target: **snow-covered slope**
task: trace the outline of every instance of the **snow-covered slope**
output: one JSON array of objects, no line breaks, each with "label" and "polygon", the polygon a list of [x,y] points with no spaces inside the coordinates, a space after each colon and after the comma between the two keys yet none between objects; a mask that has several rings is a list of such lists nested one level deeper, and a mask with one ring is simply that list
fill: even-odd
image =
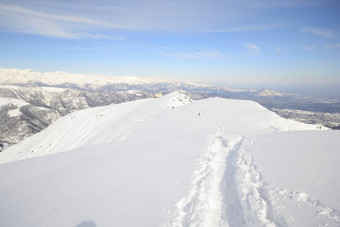
[{"label": "snow-covered slope", "polygon": [[[335,150],[338,142],[332,140],[340,135],[327,130],[310,131],[318,127],[283,119],[254,102],[216,98],[194,101],[177,92],[157,99],[148,99],[78,111],[60,119],[43,131],[0,153],[0,180],[3,184],[0,188],[0,226],[187,226],[300,226],[305,221],[309,226],[325,224],[329,226],[339,226],[339,196],[336,190],[339,182],[338,167],[333,167],[335,172],[324,181],[317,181],[321,177],[306,170],[294,177],[292,170],[284,172],[284,166],[294,161],[303,169],[312,163],[322,173],[329,163],[330,154],[336,161],[340,156]],[[284,145],[289,139],[282,135],[290,135],[295,138],[294,130],[310,130],[299,134],[298,141],[312,139],[314,145],[319,137],[334,145],[321,152],[329,158],[319,159],[314,156],[309,159],[301,158],[309,152],[297,155],[296,161],[293,154],[299,152],[300,147]],[[315,182],[319,184],[318,188],[324,188],[328,195],[323,195],[322,191],[312,187]],[[318,156],[322,153],[315,147],[314,155]],[[274,167],[267,160],[277,159]],[[289,176],[296,178],[293,182],[287,181]],[[278,152],[277,156],[270,156],[273,150]],[[275,179],[275,172],[279,175],[281,180]],[[331,197],[336,198],[333,202],[328,201]],[[290,155],[284,155],[288,148]],[[310,144],[306,143],[303,147],[307,148]],[[304,212],[293,212],[299,209]],[[301,181],[297,178],[308,180]]]},{"label": "snow-covered slope", "polygon": [[[9,161],[44,155],[57,153],[87,145],[105,143],[124,140],[132,133],[136,131],[150,120],[154,120],[155,115],[160,116],[167,116],[170,110],[175,111],[175,108],[188,102],[189,98],[177,92],[176,92],[158,99],[146,99],[114,105],[86,109],[72,113],[62,118],[40,133],[25,140],[21,143],[6,150],[0,153],[0,164]],[[221,126],[230,134],[243,135],[247,135],[277,131],[286,131],[298,129],[316,129],[315,125],[307,125],[284,119],[274,113],[269,111],[255,102],[216,98],[211,98],[194,102],[187,106],[181,108],[181,112],[189,112],[193,118],[201,112],[204,113],[203,119],[213,119],[218,122],[221,122]]]},{"label": "snow-covered slope", "polygon": [[51,108],[41,107],[43,106],[37,107],[21,99],[11,98],[0,98],[0,152],[5,149],[12,144],[18,143],[20,141],[24,138],[29,136],[40,130],[53,122],[61,116],[59,112]]},{"label": "snow-covered slope", "polygon": [[57,153],[87,145],[121,141],[125,140],[131,133],[139,129],[148,120],[153,119],[154,115],[161,115],[173,108],[188,102],[190,99],[181,94],[175,93],[159,99],[147,99],[119,104],[113,104],[108,106],[85,109],[80,111],[74,112],[62,118],[44,130],[40,133],[28,138],[15,146],[12,146],[0,153],[0,164],[6,162],[38,156]]},{"label": "snow-covered slope", "polygon": [[134,90],[121,91],[93,92],[66,88],[46,87],[25,87],[9,85],[4,85],[0,87],[0,152],[8,146],[15,144],[28,137],[42,130],[60,117],[68,114],[74,111],[95,106],[101,106],[149,97],[154,97],[150,93]]},{"label": "snow-covered slope", "polygon": [[[340,151],[335,148],[340,146],[339,135],[339,131],[305,131],[303,132],[279,133],[256,137],[253,141],[251,150],[255,161],[260,169],[266,177],[267,180],[277,187],[287,186],[289,188],[294,188],[299,191],[306,192],[340,211],[340,196],[336,197],[332,196],[340,192],[340,182],[334,173],[339,172],[340,155]],[[325,184],[331,184],[335,187],[321,187]],[[277,146],[278,141],[281,145]],[[317,183],[314,179],[318,179]]]}]

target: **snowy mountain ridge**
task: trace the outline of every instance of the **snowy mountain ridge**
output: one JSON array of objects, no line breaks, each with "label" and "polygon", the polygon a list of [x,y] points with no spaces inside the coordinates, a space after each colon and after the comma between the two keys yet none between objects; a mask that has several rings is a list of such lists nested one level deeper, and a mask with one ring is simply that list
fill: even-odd
[{"label": "snowy mountain ridge", "polygon": [[264,89],[264,90],[257,94],[256,96],[277,96],[282,97],[285,96],[281,93],[273,90],[268,89]]},{"label": "snowy mountain ridge", "polygon": [[[174,108],[190,103],[190,98],[178,92],[174,92],[159,99],[146,99],[101,107],[92,108],[74,112],[62,118],[41,132],[31,137],[26,139],[18,145],[12,146],[0,153],[0,164],[13,160],[13,161],[38,156],[57,153],[66,150],[71,150],[86,145],[90,145],[124,140],[131,131],[138,129],[141,123],[155,114],[160,114]],[[307,125],[283,119],[252,101],[245,101],[227,100],[221,99],[225,102],[236,103],[248,103],[243,106],[251,106],[253,110],[269,112],[265,114],[266,118],[263,126],[265,131],[275,129],[275,131],[284,131],[298,129],[316,129],[315,125]],[[256,123],[253,115],[249,115],[249,119],[244,120],[250,124]],[[287,123],[276,126],[274,121],[283,121]],[[209,99],[210,102],[219,102],[220,98]],[[243,133],[251,134],[252,130],[250,129]],[[119,118],[113,118],[118,113]],[[232,127],[238,127],[234,123]],[[150,108],[155,110],[149,112]],[[152,107],[156,105],[160,108]],[[134,116],[137,111],[138,115]],[[44,141],[43,145],[40,141]],[[263,118],[262,116],[258,120]]]},{"label": "snowy mountain ridge", "polygon": [[49,72],[43,73],[29,69],[24,70],[3,68],[0,67],[0,98],[10,98],[15,103],[14,99],[23,100],[29,104],[22,106],[12,105],[8,103],[0,106],[0,152],[10,146],[44,129],[58,118],[77,110],[90,107],[108,105],[112,103],[117,103],[151,97],[160,94],[166,94],[178,90],[185,91],[194,99],[198,99],[215,96],[240,97],[245,97],[254,96],[255,91],[232,89],[226,87],[207,84],[195,81],[191,81],[170,79],[123,77],[75,74],[60,72]]},{"label": "snowy mountain ridge", "polygon": [[159,98],[146,99],[81,110],[61,118],[44,130],[0,153],[0,180],[3,185],[0,189],[0,223],[5,226],[75,226],[85,223],[101,226],[318,226],[340,226],[340,200],[338,194],[340,186],[339,166],[340,156],[336,149],[339,145],[339,131],[321,130],[315,125],[309,125],[282,118],[253,101],[212,98],[195,101],[180,93],[176,92]]},{"label": "snowy mountain ridge", "polygon": [[[30,69],[24,69],[24,70],[9,68],[0,68],[0,85],[20,85],[41,86],[41,85],[58,87],[62,86],[71,87],[76,87],[86,89],[90,89],[97,90],[109,85],[116,84],[122,84],[135,85],[155,83],[185,83],[193,85],[197,85],[197,83],[192,81],[188,81],[172,79],[158,78],[142,78],[130,76],[108,76],[88,74],[73,74],[59,71],[55,72],[47,72],[43,73]],[[200,84],[201,87],[205,84]]]},{"label": "snowy mountain ridge", "polygon": [[[336,129],[340,126],[338,113],[340,106],[339,100],[332,100],[324,99],[320,100],[301,98],[295,96],[283,94],[269,89],[259,90],[249,90],[233,89],[223,86],[203,83],[196,81],[190,81],[167,79],[104,76],[73,74],[61,72],[54,72],[42,73],[29,69],[24,70],[0,68],[0,98],[10,98],[14,103],[16,99],[25,101],[28,105],[20,106],[8,103],[0,105],[0,152],[10,146],[42,130],[60,117],[80,109],[91,107],[108,105],[112,103],[116,103],[153,97],[157,95],[170,93],[174,91],[182,91],[195,100],[211,97],[222,97],[238,99],[253,100],[285,117],[292,118],[307,123],[315,123]],[[298,118],[286,113],[280,109],[305,110],[313,112],[312,120],[307,114],[299,114]],[[322,113],[331,113],[331,115]]]}]

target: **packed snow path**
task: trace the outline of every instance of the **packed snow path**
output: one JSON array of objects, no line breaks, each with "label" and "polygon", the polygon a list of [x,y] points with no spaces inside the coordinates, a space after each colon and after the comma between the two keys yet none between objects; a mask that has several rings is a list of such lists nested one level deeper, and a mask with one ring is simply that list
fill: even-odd
[{"label": "packed snow path", "polygon": [[210,138],[206,151],[199,160],[199,168],[194,173],[190,191],[176,205],[176,209],[170,221],[166,226],[230,226],[234,227],[251,226],[340,226],[340,215],[338,211],[323,204],[319,201],[303,192],[296,192],[282,188],[278,189],[270,185],[264,181],[261,174],[258,170],[249,151],[242,146],[244,136],[225,136],[223,133],[223,127],[203,116],[201,117],[218,128],[218,133]]},{"label": "packed snow path", "polygon": [[172,226],[227,226],[226,220],[224,218],[224,201],[220,188],[220,183],[224,177],[225,162],[229,154],[233,152],[237,147],[242,139],[241,137],[229,138],[223,137],[223,128],[215,123],[203,117],[212,124],[218,127],[218,133],[210,138],[206,151],[199,161],[199,169],[196,170],[193,175],[193,180],[191,188],[187,195],[179,201],[176,205],[177,210],[169,225]]},{"label": "packed snow path", "polygon": [[[267,219],[267,202],[260,193],[260,188],[259,175],[247,158],[244,152],[240,154],[240,148],[243,138],[240,136],[223,136],[223,127],[203,116],[203,118],[218,128],[218,133],[210,138],[206,151],[199,161],[199,169],[195,171],[191,188],[187,195],[176,204],[177,211],[168,226],[261,226],[273,224],[271,220]],[[239,183],[235,178],[236,174],[244,174]]]}]

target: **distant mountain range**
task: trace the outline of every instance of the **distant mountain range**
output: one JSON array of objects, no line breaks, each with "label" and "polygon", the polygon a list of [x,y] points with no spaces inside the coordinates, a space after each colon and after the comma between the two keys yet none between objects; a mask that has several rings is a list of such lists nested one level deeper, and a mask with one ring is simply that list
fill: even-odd
[{"label": "distant mountain range", "polygon": [[0,68],[0,85],[11,85],[29,87],[47,87],[64,88],[89,91],[94,92],[112,92],[132,90],[142,90],[146,92],[153,93],[161,92],[168,93],[178,90],[182,90],[193,94],[210,95],[230,95],[234,97],[260,97],[285,96],[278,92],[267,89],[261,90],[232,89],[227,87],[213,84],[209,84],[198,81],[173,79],[157,78],[142,78],[126,76],[125,77],[109,76],[82,74],[73,74],[61,72],[50,72],[42,73],[29,69],[24,70],[14,69]]},{"label": "distant mountain range", "polygon": [[[290,94],[285,94],[268,89],[256,90],[234,89],[214,84],[209,84],[197,81],[151,78],[123,77],[92,75],[73,74],[61,72],[49,72],[43,73],[29,69],[24,70],[16,69],[0,68],[0,151],[44,129],[59,118],[77,110],[98,106],[102,106],[134,100],[147,98],[166,94],[176,91],[181,91],[194,100],[212,97],[253,100],[274,111],[286,117],[291,115],[279,110],[300,110],[313,112],[332,113],[331,118],[325,115],[321,118],[314,118],[313,123],[319,123],[332,128],[340,127],[340,121],[338,116],[333,114],[340,112],[340,100],[321,99],[317,100]],[[310,123],[310,112],[305,120],[300,114],[298,120]]]}]

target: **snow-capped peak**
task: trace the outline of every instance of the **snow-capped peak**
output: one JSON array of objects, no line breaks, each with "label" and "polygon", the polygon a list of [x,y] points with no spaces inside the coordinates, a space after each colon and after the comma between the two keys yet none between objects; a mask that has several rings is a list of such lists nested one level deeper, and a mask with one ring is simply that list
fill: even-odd
[{"label": "snow-capped peak", "polygon": [[255,96],[277,96],[281,97],[285,96],[281,93],[270,89],[265,89],[263,90],[259,93]]},{"label": "snow-capped peak", "polygon": [[[155,78],[144,78],[132,76],[113,76],[90,74],[76,74],[63,72],[59,71],[53,72],[46,72],[42,73],[31,69],[23,69],[25,70],[10,68],[0,68],[0,85],[36,85],[59,86],[71,85],[82,88],[100,89],[102,87],[108,86],[114,84],[120,84],[137,85],[155,83],[187,83],[192,85],[196,85],[199,83],[195,81],[181,80],[177,79]],[[207,86],[203,84],[202,86]]]},{"label": "snow-capped peak", "polygon": [[174,91],[176,92],[173,92],[164,96],[163,98],[164,100],[163,104],[170,108],[174,108],[177,107],[182,106],[191,102],[193,101],[189,98],[189,97],[182,93],[178,91]]}]

